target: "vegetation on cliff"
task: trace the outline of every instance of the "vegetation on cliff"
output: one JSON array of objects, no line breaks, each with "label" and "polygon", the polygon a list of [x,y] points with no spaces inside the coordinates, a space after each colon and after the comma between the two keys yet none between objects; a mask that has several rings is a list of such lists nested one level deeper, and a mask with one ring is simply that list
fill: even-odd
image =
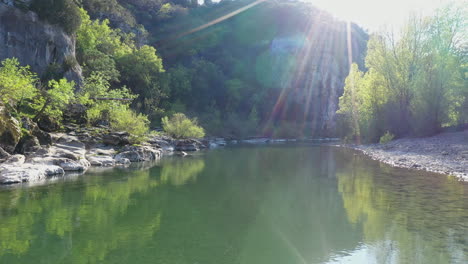
[{"label": "vegetation on cliff", "polygon": [[[349,26],[305,2],[287,3],[248,0],[212,2],[207,0],[202,6],[196,1],[175,0],[165,1],[158,0],[142,1],[112,0],[105,1],[87,0],[78,1],[64,0],[49,0],[44,1],[33,1],[32,9],[43,19],[62,26],[67,32],[76,32],[77,46],[77,62],[82,66],[85,79],[97,73],[107,80],[112,90],[125,86],[136,96],[131,105],[132,109],[149,117],[152,126],[160,126],[162,117],[181,112],[190,117],[196,117],[209,134],[240,137],[259,135],[283,137],[317,136],[333,133],[338,100],[348,68],[348,52],[356,63],[361,64],[368,35],[355,24]],[[352,31],[350,51],[347,45],[347,30]],[[51,4],[53,8],[45,9],[45,2]],[[65,12],[70,17],[61,17]]]}]

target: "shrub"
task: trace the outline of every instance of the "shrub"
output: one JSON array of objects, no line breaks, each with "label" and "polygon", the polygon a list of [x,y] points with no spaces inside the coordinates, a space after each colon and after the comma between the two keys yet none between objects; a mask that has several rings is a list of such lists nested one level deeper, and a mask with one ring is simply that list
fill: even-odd
[{"label": "shrub", "polygon": [[198,125],[197,119],[190,119],[186,117],[183,113],[175,113],[170,119],[167,117],[162,118],[162,123],[164,131],[175,138],[201,138],[205,136],[204,129]]},{"label": "shrub", "polygon": [[387,131],[384,135],[380,137],[380,143],[383,144],[387,143],[393,140],[394,139],[394,135]]},{"label": "shrub", "polygon": [[136,113],[124,105],[121,105],[120,107],[112,109],[109,114],[110,116],[110,124],[113,129],[119,131],[125,131],[130,132],[131,136],[130,140],[134,143],[138,143],[142,141],[149,129],[149,121],[146,115]]}]

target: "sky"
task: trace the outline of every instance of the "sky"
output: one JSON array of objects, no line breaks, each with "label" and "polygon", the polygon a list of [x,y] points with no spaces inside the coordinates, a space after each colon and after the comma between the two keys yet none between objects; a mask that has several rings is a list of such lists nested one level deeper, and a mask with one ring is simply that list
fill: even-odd
[{"label": "sky", "polygon": [[303,0],[310,2],[316,6],[329,12],[338,18],[345,20],[349,20],[356,23],[371,32],[381,29],[383,25],[387,25],[396,29],[402,26],[411,13],[426,15],[430,15],[437,8],[450,2],[467,3],[468,5],[468,0]]}]

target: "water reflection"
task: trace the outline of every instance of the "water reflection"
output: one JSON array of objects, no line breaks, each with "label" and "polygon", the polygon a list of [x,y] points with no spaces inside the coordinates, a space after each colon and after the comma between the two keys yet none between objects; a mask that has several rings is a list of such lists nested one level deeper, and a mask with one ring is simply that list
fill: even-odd
[{"label": "water reflection", "polygon": [[338,188],[341,193],[349,222],[363,229],[364,242],[369,246],[366,250],[373,263],[468,263],[468,200],[467,185],[458,182],[453,178],[448,178],[438,175],[392,168],[374,162],[370,163],[367,159],[357,155],[353,156],[345,162],[346,166],[338,174]]},{"label": "water reflection", "polygon": [[14,188],[0,189],[0,263],[68,263],[111,263],[244,264],[347,263],[467,263],[468,243],[468,186],[437,175],[395,169],[384,166],[348,151],[328,147],[277,146],[227,148],[211,151],[204,155],[184,158],[168,158],[156,164],[142,164],[138,167],[96,171],[75,178],[71,181],[59,181],[30,188]]}]

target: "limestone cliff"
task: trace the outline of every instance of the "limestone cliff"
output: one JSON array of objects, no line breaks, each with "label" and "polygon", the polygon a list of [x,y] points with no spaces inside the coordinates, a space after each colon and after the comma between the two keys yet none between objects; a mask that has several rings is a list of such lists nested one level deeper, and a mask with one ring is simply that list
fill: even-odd
[{"label": "limestone cliff", "polygon": [[44,74],[52,64],[62,66],[65,72],[65,77],[78,83],[82,83],[81,67],[76,63],[75,54],[75,38],[66,34],[62,29],[39,20],[37,14],[21,10],[13,6],[8,1],[0,0],[0,60],[7,58],[16,57],[24,65],[30,65],[32,70],[40,75]]}]

